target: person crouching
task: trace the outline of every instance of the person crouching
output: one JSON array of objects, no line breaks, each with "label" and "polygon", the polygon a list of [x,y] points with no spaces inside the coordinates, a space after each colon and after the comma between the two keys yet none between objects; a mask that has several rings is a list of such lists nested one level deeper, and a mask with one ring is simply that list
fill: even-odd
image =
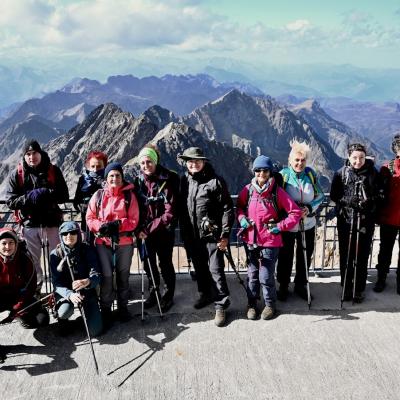
[{"label": "person crouching", "polygon": [[[59,227],[60,243],[50,254],[50,264],[56,300],[56,308],[58,316],[59,330],[62,335],[71,332],[71,326],[68,320],[73,314],[75,306],[82,306],[86,317],[89,331],[92,336],[98,336],[102,331],[103,327],[96,289],[100,281],[100,276],[96,252],[89,244],[83,243],[80,228],[77,222],[69,221],[64,223]],[[72,270],[73,280],[71,275]]]},{"label": "person crouching", "polygon": [[25,328],[36,328],[49,325],[49,316],[46,310],[40,302],[28,308],[26,308],[39,300],[34,297],[37,284],[37,274],[32,260],[27,250],[24,242],[19,242],[16,232],[10,228],[2,228],[0,231],[0,312],[9,311],[8,316],[0,321],[0,324],[11,323],[15,318],[19,318],[22,326]]}]

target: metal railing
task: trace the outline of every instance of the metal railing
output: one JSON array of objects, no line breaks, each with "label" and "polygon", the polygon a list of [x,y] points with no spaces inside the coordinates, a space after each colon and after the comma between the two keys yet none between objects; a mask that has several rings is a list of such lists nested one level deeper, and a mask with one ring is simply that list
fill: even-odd
[{"label": "metal railing", "polygon": [[[315,248],[311,263],[311,270],[317,274],[339,269],[339,250],[336,223],[336,219],[334,215],[334,207],[329,200],[329,195],[326,195],[327,200],[323,203],[319,209],[317,215],[317,226],[315,232]],[[189,264],[187,258],[184,248],[180,230],[176,228],[175,243],[173,254],[173,260],[177,273],[188,273],[188,268]],[[246,258],[243,246],[237,236],[240,227],[235,224],[231,234],[230,242],[232,254],[239,270],[243,271],[246,270]],[[12,219],[13,212],[8,209],[4,200],[0,200],[0,226],[8,225],[17,228],[17,224]],[[379,229],[375,229],[374,237],[370,251],[369,268],[375,267],[379,250]],[[80,214],[72,207],[72,201],[61,205],[62,210],[64,214],[64,220],[74,220],[79,222]],[[132,263],[131,273],[138,273],[140,268],[140,264],[138,252],[136,252]],[[399,251],[397,241],[395,247],[393,254],[393,259],[396,259]],[[238,196],[231,196],[235,201]],[[225,266],[229,269],[228,262]]]}]

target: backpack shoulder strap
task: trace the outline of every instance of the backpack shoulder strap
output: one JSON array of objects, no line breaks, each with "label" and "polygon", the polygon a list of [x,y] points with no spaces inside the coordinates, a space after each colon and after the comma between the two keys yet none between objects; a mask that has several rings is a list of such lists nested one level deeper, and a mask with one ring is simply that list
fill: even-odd
[{"label": "backpack shoulder strap", "polygon": [[306,166],[305,171],[311,182],[313,186],[314,190],[314,194],[316,194],[318,193],[317,184],[317,177],[315,173],[312,168]]},{"label": "backpack shoulder strap", "polygon": [[100,208],[104,193],[104,190],[102,189],[98,189],[94,194],[96,202],[95,201],[96,207],[96,217],[98,217],[99,213],[99,208]]},{"label": "backpack shoulder strap", "polygon": [[394,166],[395,160],[393,159],[388,163],[388,167],[390,172],[393,177],[394,174]]},{"label": "backpack shoulder strap", "polygon": [[254,190],[254,188],[252,184],[248,184],[247,186],[246,184],[247,190],[247,195],[246,210],[248,210],[250,203]]},{"label": "backpack shoulder strap", "polygon": [[22,188],[24,184],[24,170],[22,162],[19,162],[17,166],[17,181],[18,187]]},{"label": "backpack shoulder strap", "polygon": [[279,213],[280,209],[278,204],[278,200],[277,197],[278,197],[277,193],[279,185],[278,185],[276,181],[274,181],[274,182],[271,193],[272,200],[272,204],[278,216],[279,216]]},{"label": "backpack shoulder strap", "polygon": [[50,185],[54,186],[56,182],[56,177],[55,168],[53,164],[51,163],[50,162],[48,170],[48,174],[47,178]]},{"label": "backpack shoulder strap", "polygon": [[125,190],[123,191],[124,195],[124,199],[126,214],[128,217],[128,213],[131,201],[132,195],[132,190]]}]

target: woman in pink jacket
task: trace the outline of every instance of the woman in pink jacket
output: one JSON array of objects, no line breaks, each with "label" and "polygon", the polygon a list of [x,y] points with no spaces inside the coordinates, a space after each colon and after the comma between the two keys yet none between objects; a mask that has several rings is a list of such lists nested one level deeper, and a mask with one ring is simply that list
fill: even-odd
[{"label": "woman in pink jacket", "polygon": [[279,248],[283,246],[281,232],[290,230],[298,223],[301,217],[301,210],[282,188],[278,186],[272,174],[273,166],[269,157],[262,155],[254,159],[253,170],[255,175],[250,184],[245,186],[240,193],[237,202],[237,215],[242,231],[242,235],[248,260],[248,284],[247,289],[248,301],[247,318],[253,320],[257,318],[257,303],[261,284],[265,305],[260,317],[265,320],[273,318],[276,313],[276,291],[274,274]]},{"label": "woman in pink jacket", "polygon": [[137,199],[133,191],[134,185],[124,181],[122,168],[121,164],[115,162],[107,165],[104,176],[106,182],[104,188],[97,191],[92,197],[89,203],[86,217],[87,227],[96,235],[95,243],[102,274],[100,290],[100,302],[104,325],[108,328],[111,324],[111,306],[114,299],[113,290],[113,272],[116,272],[116,284],[119,319],[123,322],[129,321],[131,316],[127,309],[129,290],[129,278],[133,252],[133,232],[138,225],[139,217],[139,209]]}]

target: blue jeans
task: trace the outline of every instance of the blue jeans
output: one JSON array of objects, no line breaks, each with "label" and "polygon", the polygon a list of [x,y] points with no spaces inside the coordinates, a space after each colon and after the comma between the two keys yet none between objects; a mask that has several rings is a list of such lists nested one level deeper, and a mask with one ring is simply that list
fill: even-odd
[{"label": "blue jeans", "polygon": [[259,248],[252,250],[247,250],[248,262],[248,275],[247,279],[248,291],[247,289],[248,297],[248,301],[249,305],[254,307],[259,298],[260,288],[261,285],[264,300],[265,302],[265,306],[275,307],[276,297],[276,289],[274,271],[275,273],[275,266],[279,251],[279,248],[275,247],[269,248]]},{"label": "blue jeans", "polygon": [[[102,319],[98,302],[97,296],[93,289],[85,293],[85,299],[83,303],[84,312],[87,319],[88,328],[91,336],[97,336],[101,333],[103,328]],[[73,303],[60,297],[57,293],[56,296],[57,303],[56,307],[59,319],[68,319],[73,315],[74,311],[74,307]]]}]

